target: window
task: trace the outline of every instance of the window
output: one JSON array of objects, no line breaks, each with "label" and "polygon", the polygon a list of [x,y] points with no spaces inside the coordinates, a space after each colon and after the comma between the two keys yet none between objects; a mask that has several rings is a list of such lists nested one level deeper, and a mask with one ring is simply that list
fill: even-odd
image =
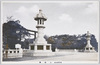
[{"label": "window", "polygon": [[34,46],[35,45],[31,46],[31,50],[34,50]]},{"label": "window", "polygon": [[12,51],[9,52],[12,53]]},{"label": "window", "polygon": [[89,49],[92,50],[92,48]]},{"label": "window", "polygon": [[8,53],[8,51],[5,52]]},{"label": "window", "polygon": [[16,52],[19,53],[19,51]]},{"label": "window", "polygon": [[41,18],[40,20],[40,25],[41,23]]},{"label": "window", "polygon": [[16,51],[13,52],[16,53]]},{"label": "window", "polygon": [[3,52],[4,54],[4,51]]},{"label": "window", "polygon": [[46,49],[49,50],[50,48],[50,46],[46,46]]},{"label": "window", "polygon": [[86,50],[89,50],[89,48],[86,48]]},{"label": "window", "polygon": [[43,45],[38,45],[37,48],[37,50],[43,50]]}]

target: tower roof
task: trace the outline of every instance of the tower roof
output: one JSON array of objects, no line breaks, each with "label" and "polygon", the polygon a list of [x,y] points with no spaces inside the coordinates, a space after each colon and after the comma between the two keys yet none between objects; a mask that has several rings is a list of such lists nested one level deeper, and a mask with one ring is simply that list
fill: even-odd
[{"label": "tower roof", "polygon": [[86,36],[90,36],[91,34],[90,35],[89,31],[87,31]]},{"label": "tower roof", "polygon": [[36,20],[41,19],[43,19],[45,22],[47,19],[44,14],[43,14],[41,9],[40,8],[39,12],[34,19]]}]

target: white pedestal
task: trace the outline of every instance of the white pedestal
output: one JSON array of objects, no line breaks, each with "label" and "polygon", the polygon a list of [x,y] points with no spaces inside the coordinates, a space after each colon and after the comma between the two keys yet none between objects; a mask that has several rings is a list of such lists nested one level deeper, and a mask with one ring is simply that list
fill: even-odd
[{"label": "white pedestal", "polygon": [[94,48],[95,47],[85,47],[84,52],[96,52]]},{"label": "white pedestal", "polygon": [[[52,54],[51,45],[52,44],[31,44],[30,47],[30,52],[31,56],[53,56],[54,54],[53,52]],[[33,47],[33,48],[32,49],[32,47]]]}]

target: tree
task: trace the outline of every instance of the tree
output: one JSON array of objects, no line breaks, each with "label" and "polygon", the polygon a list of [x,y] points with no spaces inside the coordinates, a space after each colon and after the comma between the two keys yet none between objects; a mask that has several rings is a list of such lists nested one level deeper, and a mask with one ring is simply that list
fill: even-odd
[{"label": "tree", "polygon": [[[55,49],[55,48],[64,49],[82,49],[86,46],[87,42],[86,38],[86,34],[84,34],[79,36],[73,35],[59,35],[51,36],[47,39],[48,43],[52,44],[52,48]],[[91,44],[94,48],[95,47],[96,50],[98,50],[98,44],[94,35],[92,33],[91,36]]]},{"label": "tree", "polygon": [[4,23],[3,26],[3,43],[4,45],[8,44],[8,47],[11,48],[15,48],[15,44],[20,43],[18,44],[22,44],[20,45],[24,44],[25,35],[26,36],[30,36],[30,33],[27,31],[28,30],[19,24],[21,22],[19,20],[13,21],[15,20],[7,20],[7,23]]}]

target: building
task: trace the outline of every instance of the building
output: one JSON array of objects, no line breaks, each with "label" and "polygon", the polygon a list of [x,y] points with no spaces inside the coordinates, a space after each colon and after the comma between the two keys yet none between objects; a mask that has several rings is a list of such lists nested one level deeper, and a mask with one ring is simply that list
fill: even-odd
[{"label": "building", "polygon": [[90,43],[91,37],[91,35],[88,30],[86,36],[87,44],[85,48],[84,47],[84,52],[95,52],[94,48]]},{"label": "building", "polygon": [[37,21],[37,26],[36,27],[38,31],[38,34],[33,44],[30,44],[29,47],[30,52],[28,52],[32,55],[30,56],[49,56],[53,55],[52,52],[51,48],[51,44],[47,44],[47,42],[44,38],[43,28],[44,29],[45,28],[44,23],[44,21],[48,20],[47,19],[42,12],[42,10],[39,10],[39,14],[37,14],[35,18],[33,19]]},{"label": "building", "polygon": [[17,49],[3,49],[3,58],[22,58],[23,56],[23,51],[20,44],[16,44],[15,47]]}]

